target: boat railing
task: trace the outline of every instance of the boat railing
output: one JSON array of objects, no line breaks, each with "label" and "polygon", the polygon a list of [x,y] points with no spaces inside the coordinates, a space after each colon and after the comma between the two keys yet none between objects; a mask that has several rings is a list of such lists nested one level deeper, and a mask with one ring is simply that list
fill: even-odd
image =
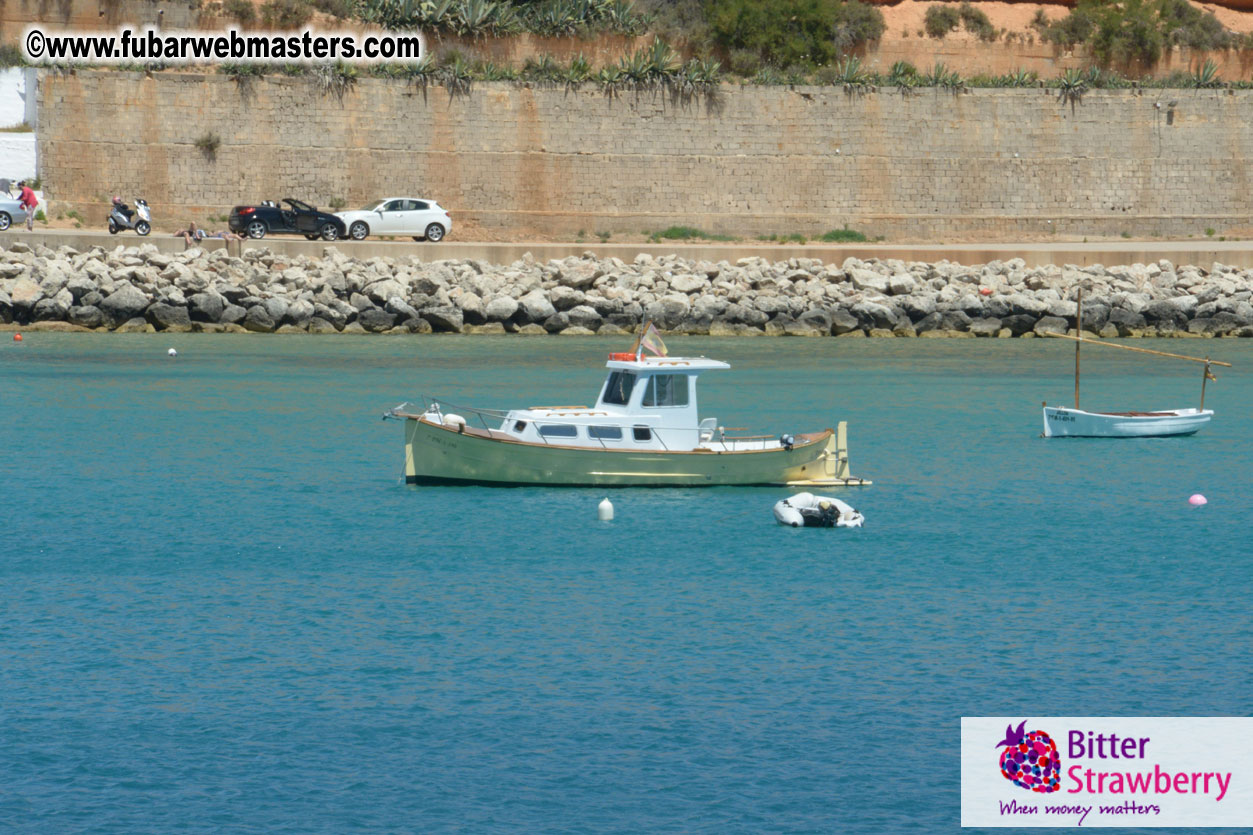
[{"label": "boat railing", "polygon": [[[488,433],[496,431],[509,414],[505,411],[464,406],[451,403],[442,398],[419,395],[420,407],[418,403],[406,402],[392,409],[384,417],[394,417],[419,414],[423,416],[434,416],[437,423],[444,424],[446,415],[456,414],[464,419],[471,418],[477,420]],[[489,425],[488,419],[496,421],[496,427]]]}]

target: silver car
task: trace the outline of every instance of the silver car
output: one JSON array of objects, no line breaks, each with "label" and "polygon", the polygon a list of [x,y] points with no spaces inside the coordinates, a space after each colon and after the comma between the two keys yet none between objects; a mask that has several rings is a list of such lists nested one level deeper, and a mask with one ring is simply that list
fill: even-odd
[{"label": "silver car", "polygon": [[8,230],[13,223],[25,223],[27,215],[25,210],[19,203],[16,197],[0,192],[0,231]]}]

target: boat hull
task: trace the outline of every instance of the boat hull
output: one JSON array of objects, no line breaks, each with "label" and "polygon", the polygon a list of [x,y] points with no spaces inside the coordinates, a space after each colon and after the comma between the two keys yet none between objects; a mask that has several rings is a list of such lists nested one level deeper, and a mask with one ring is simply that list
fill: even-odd
[{"label": "boat hull", "polygon": [[1184,409],[1147,413],[1093,413],[1065,407],[1043,407],[1043,437],[1097,437],[1120,438],[1180,436],[1193,434],[1209,422],[1213,414],[1212,410]]},{"label": "boat hull", "polygon": [[729,452],[710,451],[672,452],[667,451],[595,449],[524,443],[489,436],[482,432],[411,417],[405,419],[405,476],[408,483],[427,484],[542,485],[553,486],[679,486],[776,485],[800,482],[824,484],[857,483],[858,479],[837,479],[836,437],[832,430],[799,437],[792,448]]}]

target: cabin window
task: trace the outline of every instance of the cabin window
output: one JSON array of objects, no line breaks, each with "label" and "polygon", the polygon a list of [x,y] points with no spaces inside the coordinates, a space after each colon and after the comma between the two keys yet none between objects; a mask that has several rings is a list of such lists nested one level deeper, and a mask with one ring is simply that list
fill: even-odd
[{"label": "cabin window", "polygon": [[517,433],[523,433],[527,426],[527,422],[522,420],[515,421],[514,429]]},{"label": "cabin window", "polygon": [[592,425],[588,427],[588,436],[593,439],[612,440],[621,440],[623,434],[621,428],[616,426],[600,426]]},{"label": "cabin window", "polygon": [[688,375],[676,375],[658,374],[649,378],[642,402],[643,407],[680,407],[687,406],[689,402]]},{"label": "cabin window", "polygon": [[612,371],[608,377],[602,401],[607,404],[622,405],[628,405],[637,377],[634,373],[623,371]]},{"label": "cabin window", "polygon": [[635,441],[649,441],[652,437],[651,430],[647,427],[641,426],[633,427],[633,436]]},{"label": "cabin window", "polygon": [[541,436],[547,437],[570,438],[578,437],[577,427],[573,425],[553,424],[539,425],[538,430]]}]

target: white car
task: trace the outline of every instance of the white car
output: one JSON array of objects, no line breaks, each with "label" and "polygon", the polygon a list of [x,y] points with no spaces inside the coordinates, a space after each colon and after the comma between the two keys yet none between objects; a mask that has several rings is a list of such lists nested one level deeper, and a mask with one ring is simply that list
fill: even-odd
[{"label": "white car", "polygon": [[424,239],[432,243],[441,241],[451,229],[452,222],[448,213],[434,201],[415,198],[396,197],[379,200],[360,210],[335,213],[345,224],[348,237],[354,240],[362,240],[371,235],[380,236],[410,236],[417,240]]}]

